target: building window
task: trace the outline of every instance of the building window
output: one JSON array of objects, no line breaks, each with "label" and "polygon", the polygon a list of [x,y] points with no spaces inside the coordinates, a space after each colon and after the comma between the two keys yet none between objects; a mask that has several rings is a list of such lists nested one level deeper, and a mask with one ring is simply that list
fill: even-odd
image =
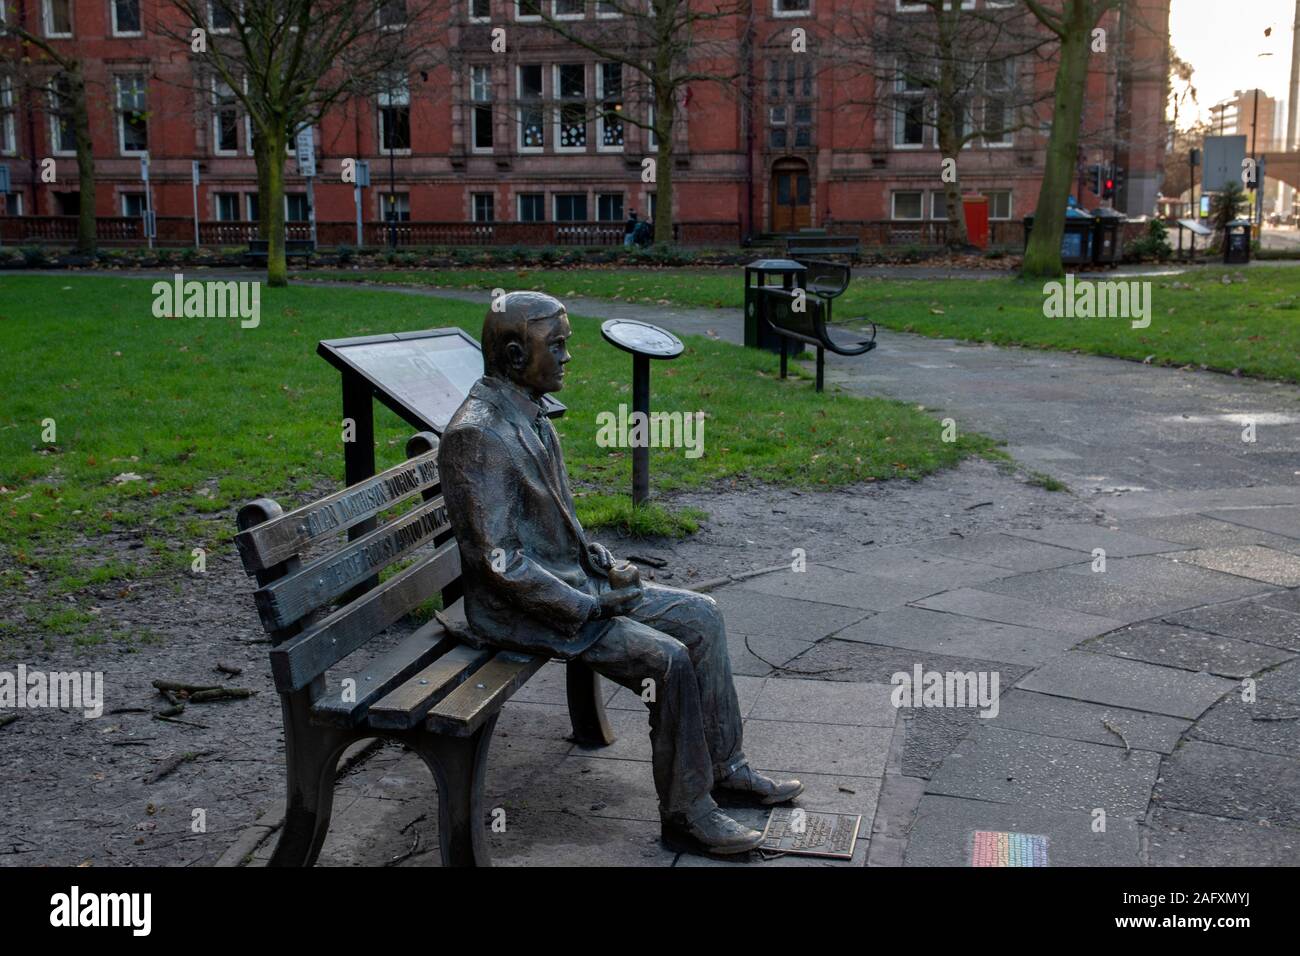
[{"label": "building window", "polygon": [[148,148],[148,132],[146,114],[146,81],[144,76],[140,74],[116,77],[118,115],[119,141],[121,154],[136,154],[146,152]]},{"label": "building window", "polygon": [[1011,104],[1016,77],[1015,63],[1012,59],[985,64],[984,73],[984,97],[983,138],[985,146],[1012,146],[1014,118]]},{"label": "building window", "polygon": [[43,0],[43,6],[42,10],[44,31],[46,38],[72,37],[72,0]]},{"label": "building window", "polygon": [[597,95],[601,103],[598,119],[598,136],[599,148],[603,150],[616,151],[623,149],[624,143],[622,64],[618,63],[599,63],[597,69]]},{"label": "building window", "polygon": [[646,121],[647,125],[646,134],[646,140],[647,148],[651,150],[657,150],[658,146],[658,137],[656,129],[656,109],[654,101],[651,100],[647,108]]},{"label": "building window", "polygon": [[240,196],[236,193],[218,193],[214,195],[216,218],[220,221],[239,221],[240,211]]},{"label": "building window", "polygon": [[227,33],[233,28],[234,16],[237,0],[208,0],[209,22],[214,33]]},{"label": "building window", "polygon": [[490,152],[494,146],[493,133],[493,121],[491,77],[491,68],[487,66],[471,66],[470,93],[472,105],[472,148],[476,151]]},{"label": "building window", "polygon": [[410,220],[409,194],[403,193],[386,193],[381,196],[381,201],[384,221],[397,221],[404,222]]},{"label": "building window", "polygon": [[652,222],[655,220],[657,209],[657,192],[649,192],[646,194],[647,198],[648,219]]},{"label": "building window", "polygon": [[585,0],[553,0],[553,14],[556,19],[579,19],[583,17],[584,13]]},{"label": "building window", "polygon": [[246,193],[247,221],[260,221],[260,216],[259,197],[257,193]]},{"label": "building window", "polygon": [[541,65],[535,64],[519,65],[518,71],[519,123],[519,147],[521,151],[527,150],[540,151],[545,147],[545,109],[542,104],[543,92],[543,70]]},{"label": "building window", "polygon": [[811,0],[773,0],[773,16],[780,17],[807,16],[810,12]]},{"label": "building window", "polygon": [[767,61],[767,87],[769,134],[767,139],[772,149],[810,148],[813,140],[812,129],[813,114],[812,101],[812,64],[807,56]]},{"label": "building window", "polygon": [[389,30],[399,29],[407,24],[407,12],[405,0],[382,0],[377,7],[377,16],[379,25],[382,29]]},{"label": "building window", "polygon": [[80,192],[54,192],[55,204],[55,214],[63,216],[75,216],[80,214]]},{"label": "building window", "polygon": [[141,23],[140,0],[112,0],[111,5],[112,27],[113,34],[118,36],[131,35],[140,35],[142,31]]},{"label": "building window", "polygon": [[585,193],[577,193],[573,194],[556,194],[554,198],[555,210],[554,221],[559,222],[578,222],[587,221],[587,197]]},{"label": "building window", "polygon": [[906,191],[892,193],[892,213],[891,218],[897,220],[921,220],[924,214],[923,205],[924,193],[920,191]]},{"label": "building window", "polygon": [[411,148],[409,90],[405,77],[392,82],[389,90],[379,93],[378,98],[381,149],[385,151],[407,151]]},{"label": "building window", "polygon": [[51,134],[53,152],[64,155],[75,154],[76,148],[76,137],[71,115],[71,88],[69,79],[65,76],[59,76],[54,80],[49,91]]},{"label": "building window", "polygon": [[597,218],[601,221],[622,221],[624,217],[623,206],[623,196],[620,192],[610,194],[598,194],[597,199]]},{"label": "building window", "polygon": [[926,88],[919,77],[905,73],[896,79],[896,91],[894,141],[895,147],[919,147],[924,145],[927,96]]},{"label": "building window", "polygon": [[545,221],[544,193],[529,193],[527,194],[519,194],[517,198],[518,208],[518,222],[540,222]]},{"label": "building window", "polygon": [[1010,220],[1012,216],[1012,192],[1008,190],[986,190],[981,193],[988,199],[989,217],[990,221],[997,220]]},{"label": "building window", "polygon": [[143,193],[121,193],[121,208],[123,217],[142,218],[146,210],[145,197]]},{"label": "building window", "polygon": [[541,13],[541,6],[542,0],[515,0],[516,20],[531,20],[540,19]]},{"label": "building window", "polygon": [[309,220],[309,208],[306,193],[285,193],[285,217],[287,222],[305,222]]},{"label": "building window", "polygon": [[623,16],[615,4],[606,0],[596,0],[595,10],[597,18],[606,19],[618,18]]},{"label": "building window", "polygon": [[491,12],[490,0],[469,0],[469,17],[472,22],[490,22]]},{"label": "building window", "polygon": [[557,132],[556,149],[566,151],[584,151],[587,143],[586,120],[587,111],[586,96],[586,73],[584,64],[561,64],[555,66],[555,89],[557,97],[561,102],[557,114]]},{"label": "building window", "polygon": [[931,199],[931,219],[942,221],[947,221],[946,197],[946,193],[941,190],[931,191],[930,197]]},{"label": "building window", "polygon": [[5,195],[5,214],[11,216],[19,216],[23,215],[23,194],[19,192],[10,192]]},{"label": "building window", "polygon": [[477,222],[489,223],[495,221],[495,197],[493,193],[473,193],[471,197],[472,215],[472,221]]},{"label": "building window", "polygon": [[0,76],[0,154],[16,154],[16,131],[15,108],[12,78],[7,76]]},{"label": "building window", "polygon": [[238,150],[238,103],[234,92],[221,78],[214,78],[213,150],[216,154],[235,154]]}]

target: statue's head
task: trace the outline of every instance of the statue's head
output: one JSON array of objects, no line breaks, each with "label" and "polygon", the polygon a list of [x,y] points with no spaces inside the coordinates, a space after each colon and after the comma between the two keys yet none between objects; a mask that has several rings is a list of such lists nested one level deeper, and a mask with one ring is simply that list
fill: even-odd
[{"label": "statue's head", "polygon": [[566,344],[572,333],[564,305],[553,297],[537,292],[510,292],[494,300],[486,315],[481,338],[486,374],[509,380],[535,397],[563,389],[564,366],[571,358]]}]

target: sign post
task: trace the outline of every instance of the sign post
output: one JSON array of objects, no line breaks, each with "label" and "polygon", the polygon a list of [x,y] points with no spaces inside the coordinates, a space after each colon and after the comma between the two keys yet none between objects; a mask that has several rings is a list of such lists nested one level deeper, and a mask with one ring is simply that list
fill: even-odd
[{"label": "sign post", "polygon": [[199,160],[192,160],[192,188],[194,219],[194,241],[196,252],[200,246],[199,211],[197,193],[200,180]]},{"label": "sign post", "polygon": [[314,178],[316,174],[316,159],[314,149],[313,129],[309,124],[299,129],[296,138],[297,163],[299,172],[306,180],[307,198],[311,240],[314,246],[317,238],[315,203],[314,198]]},{"label": "sign post", "polygon": [[355,167],[354,198],[356,214],[356,244],[359,250],[363,245],[362,196],[362,189],[370,186],[370,177],[369,162],[365,160],[357,160]]},{"label": "sign post", "polygon": [[145,206],[144,227],[148,248],[152,249],[154,244],[154,228],[150,181],[150,160],[148,152],[140,156],[141,179],[145,187]]}]

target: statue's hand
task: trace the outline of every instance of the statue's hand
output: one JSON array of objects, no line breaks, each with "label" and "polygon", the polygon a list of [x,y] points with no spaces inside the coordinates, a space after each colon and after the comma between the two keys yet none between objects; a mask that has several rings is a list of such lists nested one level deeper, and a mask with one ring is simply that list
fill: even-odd
[{"label": "statue's hand", "polygon": [[623,614],[632,609],[641,601],[643,594],[643,588],[639,585],[608,591],[600,596],[600,618],[609,618]]},{"label": "statue's hand", "polygon": [[588,548],[589,556],[597,568],[607,571],[613,564],[615,559],[609,550],[599,543],[593,542],[588,542]]}]

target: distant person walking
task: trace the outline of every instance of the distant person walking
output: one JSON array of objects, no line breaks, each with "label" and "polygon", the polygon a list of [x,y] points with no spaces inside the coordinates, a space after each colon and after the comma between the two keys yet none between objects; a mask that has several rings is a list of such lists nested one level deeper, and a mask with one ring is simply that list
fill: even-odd
[{"label": "distant person walking", "polygon": [[623,241],[625,247],[632,247],[638,224],[636,209],[631,209],[625,225],[625,229]]}]

